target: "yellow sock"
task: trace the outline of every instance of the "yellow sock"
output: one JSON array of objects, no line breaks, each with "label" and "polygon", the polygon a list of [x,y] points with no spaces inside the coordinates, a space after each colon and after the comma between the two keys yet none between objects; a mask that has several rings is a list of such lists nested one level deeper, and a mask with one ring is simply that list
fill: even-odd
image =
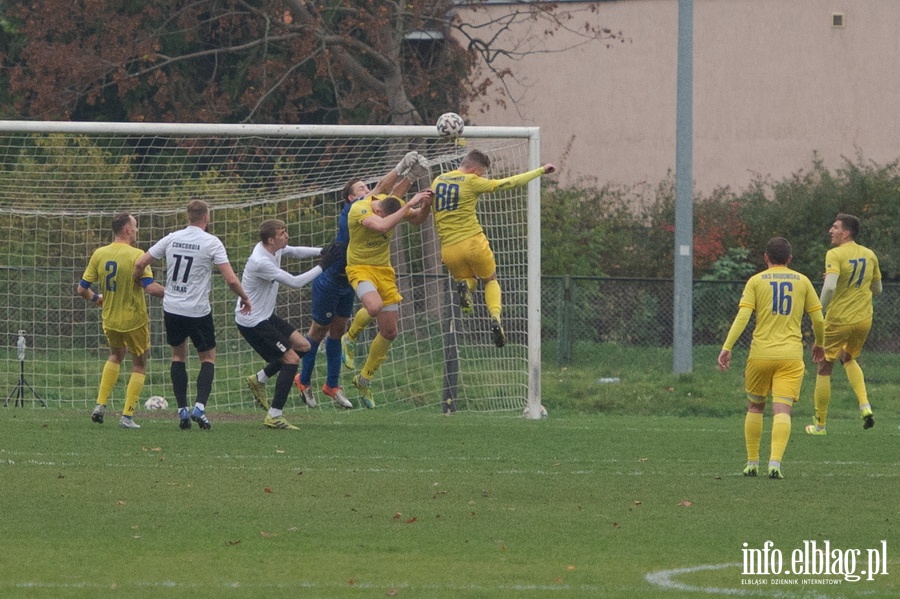
[{"label": "yellow sock", "polygon": [[744,426],[745,440],[748,458],[748,462],[759,462],[759,452],[763,427],[763,414],[755,412],[748,412],[746,414]]},{"label": "yellow sock", "polygon": [[361,372],[362,377],[371,380],[378,369],[386,358],[392,342],[384,337],[380,333],[377,334],[370,347],[366,362]]},{"label": "yellow sock", "polygon": [[347,336],[351,341],[355,341],[358,337],[369,325],[373,319],[365,308],[361,308],[355,315],[347,332]]},{"label": "yellow sock", "polygon": [[815,385],[814,395],[815,415],[815,424],[820,427],[825,427],[827,418],[827,414],[831,395],[831,376],[817,375]]},{"label": "yellow sock", "polygon": [[851,388],[856,397],[860,407],[864,406],[869,404],[863,371],[856,360],[851,360],[843,365]]},{"label": "yellow sock", "polygon": [[774,415],[773,419],[771,444],[770,461],[781,462],[791,433],[791,418],[790,414],[780,413]]},{"label": "yellow sock", "polygon": [[141,391],[144,385],[146,376],[145,374],[132,372],[126,390],[126,402],[122,412],[124,416],[133,416],[136,407],[139,401]]},{"label": "yellow sock", "polygon": [[492,280],[485,283],[484,290],[485,302],[491,317],[496,320],[500,319],[502,308],[502,295],[501,288],[497,280]]},{"label": "yellow sock", "polygon": [[120,364],[110,361],[106,361],[103,368],[97,398],[97,403],[105,406],[117,382],[120,370]]}]

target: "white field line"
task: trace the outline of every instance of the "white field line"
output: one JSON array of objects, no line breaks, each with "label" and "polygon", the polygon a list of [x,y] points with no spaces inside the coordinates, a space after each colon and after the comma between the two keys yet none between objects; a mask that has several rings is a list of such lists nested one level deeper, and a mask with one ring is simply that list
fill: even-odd
[{"label": "white field line", "polygon": [[732,568],[737,570],[741,567],[741,563],[725,563],[704,565],[653,572],[646,575],[645,579],[652,584],[667,590],[742,597],[764,597],[776,599],[829,599],[835,599],[834,596],[825,596],[813,590],[805,589],[799,592],[794,592],[787,590],[777,590],[770,587],[762,588],[737,588],[703,587],[680,582],[675,577],[699,572]]}]

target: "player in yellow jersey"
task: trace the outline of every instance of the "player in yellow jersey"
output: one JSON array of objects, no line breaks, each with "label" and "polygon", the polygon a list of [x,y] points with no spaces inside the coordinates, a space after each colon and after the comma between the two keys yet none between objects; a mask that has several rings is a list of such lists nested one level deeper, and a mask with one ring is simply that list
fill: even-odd
[{"label": "player in yellow jersey", "polygon": [[[132,278],[133,265],[145,253],[132,245],[136,240],[138,228],[136,219],[129,213],[115,214],[112,222],[113,242],[94,251],[88,265],[76,290],[77,294],[101,307],[103,327],[111,351],[102,371],[96,405],[92,413],[92,421],[102,424],[109,397],[117,381],[125,353],[131,353],[132,372],[126,390],[126,398],[120,422],[122,428],[141,428],[132,418],[146,377],[146,360],[150,346],[149,319],[144,293],[163,298],[164,288],[153,280],[151,268],[147,266],[139,283]],[[96,292],[90,287],[94,284],[99,285]]]},{"label": "player in yellow jersey", "polygon": [[867,393],[863,372],[857,361],[872,325],[873,312],[872,295],[882,292],[881,274],[877,257],[873,251],[855,242],[860,229],[860,220],[852,215],[842,213],[837,215],[829,231],[833,248],[826,253],[825,278],[820,300],[825,311],[825,356],[818,366],[814,396],[815,404],[814,424],[806,426],[806,432],[813,435],[825,435],[827,414],[831,393],[831,376],[835,360],[839,358],[858,402],[864,430],[874,426],[874,417]]},{"label": "player in yellow jersey", "polygon": [[792,405],[798,400],[805,371],[801,330],[802,315],[807,312],[812,322],[815,337],[813,360],[821,360],[823,355],[824,320],[819,300],[808,277],[787,267],[792,258],[791,245],[785,238],[775,237],[768,242],[765,257],[768,268],[750,278],[746,284],[739,303],[739,309],[718,357],[718,369],[725,371],[731,366],[731,349],[747,325],[753,312],[757,316],[745,372],[745,388],[748,400],[744,429],[748,460],[742,474],[756,477],[759,467],[759,452],[763,426],[763,414],[767,399],[771,393],[773,418],[768,476],[774,479],[782,479],[781,464],[790,435]]},{"label": "player in yellow jersey", "polygon": [[353,378],[353,383],[359,393],[362,403],[369,408],[375,407],[370,381],[386,357],[391,344],[398,334],[399,303],[402,299],[396,284],[395,273],[390,261],[390,243],[395,227],[404,221],[419,225],[429,216],[433,193],[429,189],[418,193],[407,203],[395,196],[383,194],[367,196],[353,203],[348,215],[349,244],[347,250],[347,264],[345,270],[348,280],[369,316],[376,320],[378,332],[370,347],[366,362],[360,374]]},{"label": "player in yellow jersey", "polygon": [[539,168],[502,179],[488,179],[485,175],[491,164],[490,157],[478,150],[472,150],[464,156],[458,169],[440,175],[433,180],[432,187],[434,191],[434,221],[441,245],[441,257],[456,282],[460,308],[466,314],[472,313],[471,295],[477,285],[478,278],[483,281],[485,301],[492,320],[491,328],[493,340],[497,347],[504,347],[506,340],[501,321],[502,304],[501,288],[496,276],[496,260],[476,213],[476,207],[480,194],[519,187],[544,174],[555,173],[556,167],[549,163]]}]

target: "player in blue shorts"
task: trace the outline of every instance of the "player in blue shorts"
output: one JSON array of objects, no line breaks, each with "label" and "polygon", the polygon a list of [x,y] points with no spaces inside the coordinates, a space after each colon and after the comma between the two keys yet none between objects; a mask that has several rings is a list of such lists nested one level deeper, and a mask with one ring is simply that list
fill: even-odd
[{"label": "player in blue shorts", "polygon": [[[365,181],[355,178],[349,181],[342,191],[344,205],[338,219],[338,229],[333,243],[344,247],[343,255],[312,282],[312,322],[307,337],[311,346],[309,351],[303,356],[301,369],[294,381],[308,407],[315,407],[316,401],[311,385],[311,380],[319,347],[324,339],[326,359],[326,381],[322,388],[323,392],[341,408],[353,408],[352,404],[343,393],[339,380],[342,361],[341,339],[347,328],[356,295],[346,276],[346,248],[349,242],[348,214],[353,202],[371,195],[388,193],[402,197],[408,190],[412,182],[428,174],[427,160],[416,152],[408,152],[397,166],[386,174],[370,189]],[[373,320],[365,310],[361,310],[355,321],[356,326],[364,328]]]}]

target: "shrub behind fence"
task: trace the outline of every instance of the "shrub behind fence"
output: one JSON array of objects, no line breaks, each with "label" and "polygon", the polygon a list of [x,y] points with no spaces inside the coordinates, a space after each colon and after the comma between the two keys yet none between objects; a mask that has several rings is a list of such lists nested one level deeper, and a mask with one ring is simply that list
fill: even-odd
[{"label": "shrub behind fence", "polygon": [[[666,347],[672,345],[673,325],[673,282],[669,279],[647,279],[544,276],[542,280],[542,341],[558,341],[558,361],[561,366],[572,361],[572,347],[579,341],[637,346]],[[693,344],[698,345],[717,345],[722,343],[735,316],[744,281],[695,281],[693,285]],[[875,297],[875,312],[874,323],[866,348],[871,351],[900,352],[900,341],[896,332],[900,326],[900,285],[885,283],[884,293]],[[735,347],[749,347],[753,326],[752,320]],[[813,336],[808,322],[804,319],[804,335],[810,342]]]}]

